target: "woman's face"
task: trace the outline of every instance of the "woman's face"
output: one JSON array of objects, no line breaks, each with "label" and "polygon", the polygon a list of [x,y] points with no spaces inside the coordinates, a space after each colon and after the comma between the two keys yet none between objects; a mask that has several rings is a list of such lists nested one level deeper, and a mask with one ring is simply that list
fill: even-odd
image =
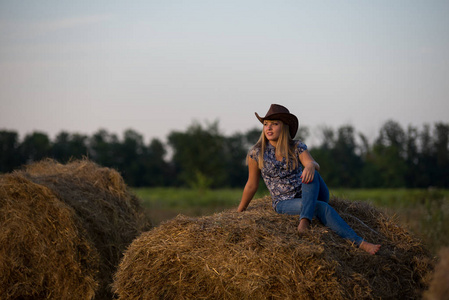
[{"label": "woman's face", "polygon": [[265,120],[263,124],[263,129],[265,136],[269,142],[273,145],[276,145],[281,133],[283,124],[282,121],[274,120]]}]

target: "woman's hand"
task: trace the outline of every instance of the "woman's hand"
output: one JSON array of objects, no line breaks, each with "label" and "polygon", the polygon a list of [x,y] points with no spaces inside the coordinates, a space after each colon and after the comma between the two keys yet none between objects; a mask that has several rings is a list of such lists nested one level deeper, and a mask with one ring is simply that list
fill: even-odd
[{"label": "woman's hand", "polygon": [[304,167],[302,174],[300,178],[302,179],[302,183],[307,183],[305,184],[312,182],[314,178],[315,171],[319,171],[320,167],[319,165],[313,158],[307,150],[304,150],[299,156],[301,163]]},{"label": "woman's hand", "polygon": [[305,184],[312,182],[314,177],[315,171],[315,166],[312,162],[307,165],[305,165],[301,176],[300,178],[302,179],[302,183],[307,183]]}]

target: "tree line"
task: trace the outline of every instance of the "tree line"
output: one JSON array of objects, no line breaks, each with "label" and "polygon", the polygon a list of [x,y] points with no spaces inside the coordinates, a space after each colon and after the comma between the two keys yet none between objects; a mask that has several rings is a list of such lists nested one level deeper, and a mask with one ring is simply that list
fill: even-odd
[{"label": "tree line", "polygon": [[[120,172],[128,185],[136,187],[145,186],[152,187],[186,186],[196,188],[211,188],[242,187],[246,182],[247,177],[246,156],[248,149],[259,139],[261,127],[226,136],[220,131],[218,122],[204,125],[194,121],[185,131],[174,131],[169,133],[166,144],[156,137],[147,144],[141,134],[131,129],[125,131],[122,138],[104,129],[99,130],[91,136],[76,133],[60,132],[52,141],[46,133],[36,132],[28,134],[21,140],[15,131],[0,130],[0,173],[10,172],[23,165],[47,158],[52,158],[62,163],[75,159],[86,157],[102,166],[114,168]],[[341,126],[337,130],[327,127],[320,128],[320,144],[308,149],[321,166],[321,173],[330,187],[365,188],[388,187],[394,188],[403,187],[410,188],[449,187],[449,124],[437,123],[419,128],[409,126],[404,130],[399,123],[391,120],[384,123],[374,141],[370,142],[364,134],[356,132],[355,128],[350,125]],[[307,127],[302,127],[299,132],[299,138],[307,143],[310,133]]]}]

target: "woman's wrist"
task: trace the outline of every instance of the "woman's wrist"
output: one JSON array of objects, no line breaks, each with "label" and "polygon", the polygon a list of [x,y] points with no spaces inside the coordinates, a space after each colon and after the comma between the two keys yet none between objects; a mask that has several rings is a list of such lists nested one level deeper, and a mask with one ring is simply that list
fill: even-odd
[{"label": "woman's wrist", "polygon": [[308,169],[312,168],[315,168],[316,170],[316,163],[315,162],[311,162],[309,163],[304,167],[306,168],[310,168]]},{"label": "woman's wrist", "polygon": [[304,167],[307,168],[312,168],[318,171],[319,171],[320,167],[318,163],[314,161],[312,162],[311,162],[306,166]]}]

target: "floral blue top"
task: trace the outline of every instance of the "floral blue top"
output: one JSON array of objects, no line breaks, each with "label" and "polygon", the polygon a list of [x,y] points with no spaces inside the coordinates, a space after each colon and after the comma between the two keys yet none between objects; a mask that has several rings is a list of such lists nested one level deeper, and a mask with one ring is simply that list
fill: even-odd
[{"label": "floral blue top", "polygon": [[[274,209],[279,201],[292,199],[297,197],[301,197],[301,192],[302,182],[300,177],[302,173],[302,168],[299,164],[295,169],[289,170],[285,158],[281,161],[277,161],[275,154],[275,147],[268,143],[263,157],[264,161],[264,167],[261,171],[262,178],[270,192],[272,199],[272,205]],[[249,157],[250,157],[258,162],[258,155],[262,148],[254,146],[248,152]],[[296,152],[298,156],[304,151],[307,150],[307,146],[301,141],[297,141],[296,146]]]}]

